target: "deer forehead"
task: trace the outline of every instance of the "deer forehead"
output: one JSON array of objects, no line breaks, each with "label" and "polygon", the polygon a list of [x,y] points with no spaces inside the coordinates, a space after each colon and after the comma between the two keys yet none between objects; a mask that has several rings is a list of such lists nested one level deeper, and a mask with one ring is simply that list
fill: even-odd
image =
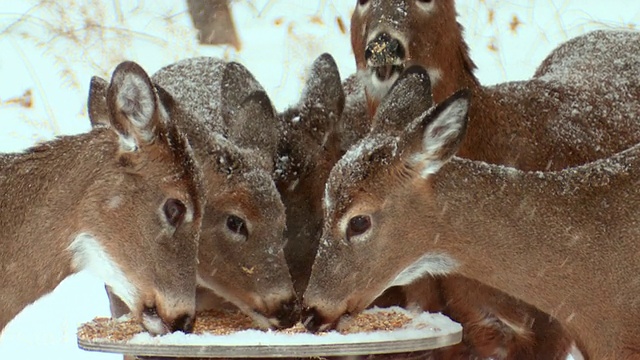
[{"label": "deer forehead", "polygon": [[325,212],[328,219],[345,212],[353,203],[353,197],[358,189],[363,189],[365,184],[370,182],[383,173],[384,168],[391,166],[400,155],[399,146],[400,138],[384,135],[374,135],[363,139],[345,153],[331,171],[325,188],[324,203]]},{"label": "deer forehead", "polygon": [[392,28],[399,28],[407,25],[406,21],[410,15],[416,12],[421,15],[432,15],[441,1],[433,1],[427,2],[416,0],[373,0],[364,5],[357,5],[355,14],[365,19],[369,17],[375,20],[371,25],[379,25],[388,26]]}]

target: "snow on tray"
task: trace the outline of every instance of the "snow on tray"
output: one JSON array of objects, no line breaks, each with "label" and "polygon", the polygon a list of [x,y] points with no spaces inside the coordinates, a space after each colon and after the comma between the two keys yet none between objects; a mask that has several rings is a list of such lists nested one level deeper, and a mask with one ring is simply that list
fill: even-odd
[{"label": "snow on tray", "polygon": [[[394,311],[405,315],[411,319],[404,327],[391,331],[378,331],[343,334],[336,331],[325,332],[320,334],[302,333],[290,333],[277,331],[243,330],[227,335],[199,334],[185,334],[181,332],[177,332],[161,336],[153,336],[145,332],[137,334],[130,340],[123,342],[130,345],[152,345],[217,346],[261,346],[266,345],[271,346],[314,345],[381,342],[390,341],[405,341],[444,336],[460,332],[462,327],[441,313],[415,313],[398,307],[368,309],[364,313],[374,314],[380,312]],[[96,343],[107,343],[113,341],[105,338],[91,340]]]}]

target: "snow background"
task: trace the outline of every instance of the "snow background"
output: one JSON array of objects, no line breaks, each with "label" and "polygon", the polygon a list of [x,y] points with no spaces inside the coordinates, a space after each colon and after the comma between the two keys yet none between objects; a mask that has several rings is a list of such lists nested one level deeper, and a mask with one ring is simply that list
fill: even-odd
[{"label": "snow background", "polygon": [[[199,46],[183,0],[129,1],[71,0],[67,1],[37,0],[16,1],[0,0],[0,152],[15,152],[58,135],[79,133],[90,130],[86,107],[89,79],[93,74],[108,78],[117,64],[125,59],[137,61],[151,74],[163,66],[183,58],[200,55],[216,56],[241,62],[250,69],[269,93],[279,111],[297,101],[304,80],[305,70],[319,54],[329,52],[335,57],[344,78],[356,71],[348,34],[350,14],[357,0],[234,0],[232,9],[242,48]],[[476,74],[484,85],[505,81],[528,79],[550,51],[563,41],[593,29],[619,27],[637,29],[640,24],[640,11],[635,0],[526,0],[514,1],[482,0],[458,0],[459,20],[465,27],[471,55],[479,69]],[[54,291],[23,311],[0,335],[0,359],[14,358],[121,359],[119,355],[84,352],[76,347],[76,327],[96,316],[109,316],[108,304],[103,285],[89,274],[81,273],[67,279]],[[339,25],[339,18],[344,25],[344,33]]]}]

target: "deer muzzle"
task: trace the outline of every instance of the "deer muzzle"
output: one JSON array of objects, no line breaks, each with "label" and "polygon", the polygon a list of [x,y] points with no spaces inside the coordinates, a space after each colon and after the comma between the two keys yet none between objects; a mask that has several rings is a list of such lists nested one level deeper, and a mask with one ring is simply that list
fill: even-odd
[{"label": "deer muzzle", "polygon": [[312,333],[316,333],[320,331],[324,331],[330,329],[335,328],[340,318],[332,319],[328,317],[320,311],[315,307],[305,307],[302,312],[302,322],[305,328]]},{"label": "deer muzzle", "polygon": [[193,331],[195,320],[195,313],[191,312],[181,312],[174,316],[169,315],[161,316],[156,307],[145,307],[142,314],[142,324],[148,332],[154,335],[163,335],[172,332],[181,331],[185,333],[190,333]]},{"label": "deer muzzle", "polygon": [[295,325],[300,319],[301,314],[300,305],[296,297],[294,297],[289,300],[282,303],[280,307],[275,312],[274,316],[277,321],[276,328],[281,329],[289,328]]},{"label": "deer muzzle", "polygon": [[393,37],[386,32],[381,32],[368,43],[365,49],[365,59],[369,68],[373,71],[380,81],[384,81],[402,72],[406,58],[406,51],[402,41]]}]

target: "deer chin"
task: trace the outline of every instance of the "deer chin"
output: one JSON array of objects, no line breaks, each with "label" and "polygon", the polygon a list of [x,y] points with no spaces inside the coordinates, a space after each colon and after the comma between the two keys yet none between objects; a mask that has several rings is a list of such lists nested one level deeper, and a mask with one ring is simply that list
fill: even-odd
[{"label": "deer chin", "polygon": [[[206,281],[198,275],[197,280],[199,286],[209,289],[222,298],[232,304],[243,313],[249,316],[258,327],[265,330],[270,329],[279,328],[279,321],[274,317],[268,317],[258,310],[256,304],[251,304],[237,296],[234,295],[224,287]],[[260,299],[257,295],[249,294],[248,297]]]},{"label": "deer chin", "polygon": [[364,84],[367,95],[371,98],[379,101],[384,97],[394,83],[399,77],[405,65],[392,65],[377,66],[375,67],[368,67],[365,69],[358,72],[361,82]]},{"label": "deer chin", "polygon": [[86,270],[99,278],[112,289],[110,290],[121,299],[129,309],[135,309],[139,294],[138,290],[103,247],[98,240],[93,235],[86,233],[79,233],[68,247],[68,249],[72,254],[72,265],[75,271]]},{"label": "deer chin", "polygon": [[158,315],[151,315],[144,313],[142,315],[142,324],[149,333],[153,335],[163,335],[169,333],[170,329]]},{"label": "deer chin", "polygon": [[423,276],[427,274],[434,275],[445,275],[454,271],[459,265],[457,261],[447,254],[441,253],[427,253],[415,261],[399,273],[391,282],[388,287],[409,285]]}]

